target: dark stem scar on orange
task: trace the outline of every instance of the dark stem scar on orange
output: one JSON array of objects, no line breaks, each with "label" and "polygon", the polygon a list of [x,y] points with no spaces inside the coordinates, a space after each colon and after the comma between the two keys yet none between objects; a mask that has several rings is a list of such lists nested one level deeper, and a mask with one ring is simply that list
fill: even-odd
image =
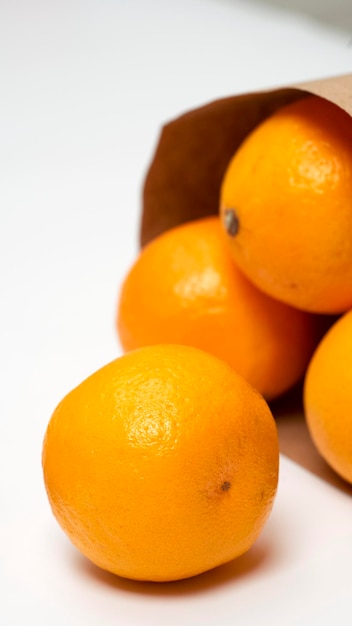
[{"label": "dark stem scar on orange", "polygon": [[230,489],[231,485],[231,483],[227,481],[224,481],[222,485],[221,484],[221,489],[224,491],[228,491]]},{"label": "dark stem scar on orange", "polygon": [[232,209],[226,209],[224,212],[224,224],[227,234],[231,236],[232,237],[236,236],[239,230],[239,219],[235,209],[230,208]]}]

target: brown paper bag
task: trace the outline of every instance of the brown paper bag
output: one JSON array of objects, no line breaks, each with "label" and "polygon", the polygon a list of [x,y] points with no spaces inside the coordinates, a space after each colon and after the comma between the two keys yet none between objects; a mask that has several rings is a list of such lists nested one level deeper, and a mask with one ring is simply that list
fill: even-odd
[{"label": "brown paper bag", "polygon": [[[250,131],[278,108],[292,101],[314,94],[328,99],[352,115],[352,73],[271,90],[239,95],[214,101],[184,114],[166,124],[163,128],[143,185],[143,205],[140,240],[142,246],[164,231],[183,222],[218,213],[220,185],[228,163],[233,154]],[[278,424],[281,452],[327,481],[351,493],[352,489],[331,470],[315,450],[307,430],[302,409],[302,389],[299,387],[272,404],[272,409]]]}]

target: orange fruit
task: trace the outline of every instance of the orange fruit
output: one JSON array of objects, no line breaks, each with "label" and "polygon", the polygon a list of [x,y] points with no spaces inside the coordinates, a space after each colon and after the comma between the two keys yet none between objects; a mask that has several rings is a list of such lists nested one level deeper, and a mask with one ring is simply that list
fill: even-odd
[{"label": "orange fruit", "polygon": [[158,343],[175,343],[193,346],[205,350],[226,361],[254,386],[267,399],[272,399],[287,390],[302,377],[316,343],[315,319],[310,315],[279,302],[262,293],[238,270],[226,246],[226,238],[222,230],[219,217],[214,216],[187,223],[167,231],[148,244],[142,251],[128,273],[121,289],[118,306],[117,327],[121,344],[125,351]]},{"label": "orange fruit", "polygon": [[166,581],[190,577],[235,558],[247,551],[258,537],[271,510],[277,489],[279,456],[276,424],[264,399],[224,362],[198,349],[173,345],[145,347],[118,358],[89,377],[63,399],[54,412],[47,429],[43,449],[44,480],[54,516],[75,546],[97,566],[121,576],[139,580]]},{"label": "orange fruit", "polygon": [[230,161],[221,186],[220,211],[233,257],[244,273],[262,290],[272,296],[296,307],[320,313],[339,313],[352,308],[352,118],[335,105],[319,97],[310,96],[285,106],[261,123],[246,139]]},{"label": "orange fruit", "polygon": [[322,339],[313,356],[308,368],[304,384],[304,406],[307,424],[313,441],[319,453],[336,472],[347,481],[352,483],[352,310],[337,320]]}]

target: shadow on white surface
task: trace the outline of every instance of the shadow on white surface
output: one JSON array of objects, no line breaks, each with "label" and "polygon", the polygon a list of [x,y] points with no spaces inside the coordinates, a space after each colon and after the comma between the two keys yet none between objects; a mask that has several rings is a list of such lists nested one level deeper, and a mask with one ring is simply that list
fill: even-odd
[{"label": "shadow on white surface", "polygon": [[5,533],[6,549],[2,549],[1,560],[4,571],[4,578],[0,577],[0,582],[5,593],[2,605],[3,615],[12,620],[5,626],[19,626],[28,612],[42,625],[45,617],[51,614],[50,626],[94,624],[102,623],[106,626],[154,625],[211,624],[223,625],[221,614],[234,616],[244,611],[254,619],[257,609],[248,602],[252,587],[259,587],[259,602],[268,602],[260,591],[266,572],[269,581],[280,574],[280,566],[290,558],[291,546],[282,539],[290,529],[285,530],[272,520],[254,546],[246,554],[231,562],[189,579],[166,583],[139,582],[122,578],[101,570],[81,555],[70,543],[48,513],[17,524]]},{"label": "shadow on white surface", "polygon": [[[351,30],[351,41],[352,39],[352,6],[350,0],[249,0],[260,6],[267,6],[282,10],[300,14],[333,28],[337,28],[343,31]],[[223,0],[230,2],[236,2],[236,0]]]},{"label": "shadow on white surface", "polygon": [[220,586],[235,583],[239,579],[243,580],[246,576],[252,576],[257,571],[259,572],[272,557],[272,553],[274,546],[272,541],[264,540],[256,543],[247,553],[236,559],[211,570],[188,579],[161,583],[156,582],[136,581],[114,575],[100,569],[78,553],[73,553],[69,556],[73,570],[77,575],[89,580],[96,584],[134,594],[150,596],[174,597],[207,593],[211,590],[213,591]]}]

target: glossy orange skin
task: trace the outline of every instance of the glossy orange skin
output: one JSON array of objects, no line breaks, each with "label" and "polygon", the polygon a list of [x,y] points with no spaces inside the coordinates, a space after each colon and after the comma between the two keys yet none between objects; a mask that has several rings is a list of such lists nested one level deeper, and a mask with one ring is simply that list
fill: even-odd
[{"label": "glossy orange skin", "polygon": [[243,272],[261,289],[275,298],[302,309],[320,313],[340,313],[352,307],[352,118],[335,105],[321,98],[311,96],[282,108],[258,126],[246,139],[229,164],[223,180],[220,197],[220,212],[224,225],[226,212],[235,210],[239,225],[237,235],[228,237],[228,244],[234,259]]},{"label": "glossy orange skin", "polygon": [[276,424],[264,399],[225,363],[202,351],[184,346],[162,345],[133,351],[100,369],[67,395],[55,410],[47,429],[43,449],[44,480],[52,510],[58,522],[76,547],[89,559],[101,568],[127,578],[154,581],[167,581],[190,577],[226,562],[246,552],[258,537],[270,513],[277,489],[279,454]]},{"label": "glossy orange skin", "polygon": [[126,351],[154,343],[178,343],[203,349],[223,359],[252,384],[267,400],[276,397],[294,385],[303,375],[316,343],[315,318],[269,297],[255,287],[237,268],[229,252],[218,215],[187,223],[164,233],[145,247],[127,275],[119,296],[117,319],[117,328],[121,344]]},{"label": "glossy orange skin", "polygon": [[307,371],[304,386],[304,406],[307,423],[312,439],[321,455],[338,474],[347,481],[352,483],[352,310],[339,318],[326,334],[320,343],[314,354]]}]

